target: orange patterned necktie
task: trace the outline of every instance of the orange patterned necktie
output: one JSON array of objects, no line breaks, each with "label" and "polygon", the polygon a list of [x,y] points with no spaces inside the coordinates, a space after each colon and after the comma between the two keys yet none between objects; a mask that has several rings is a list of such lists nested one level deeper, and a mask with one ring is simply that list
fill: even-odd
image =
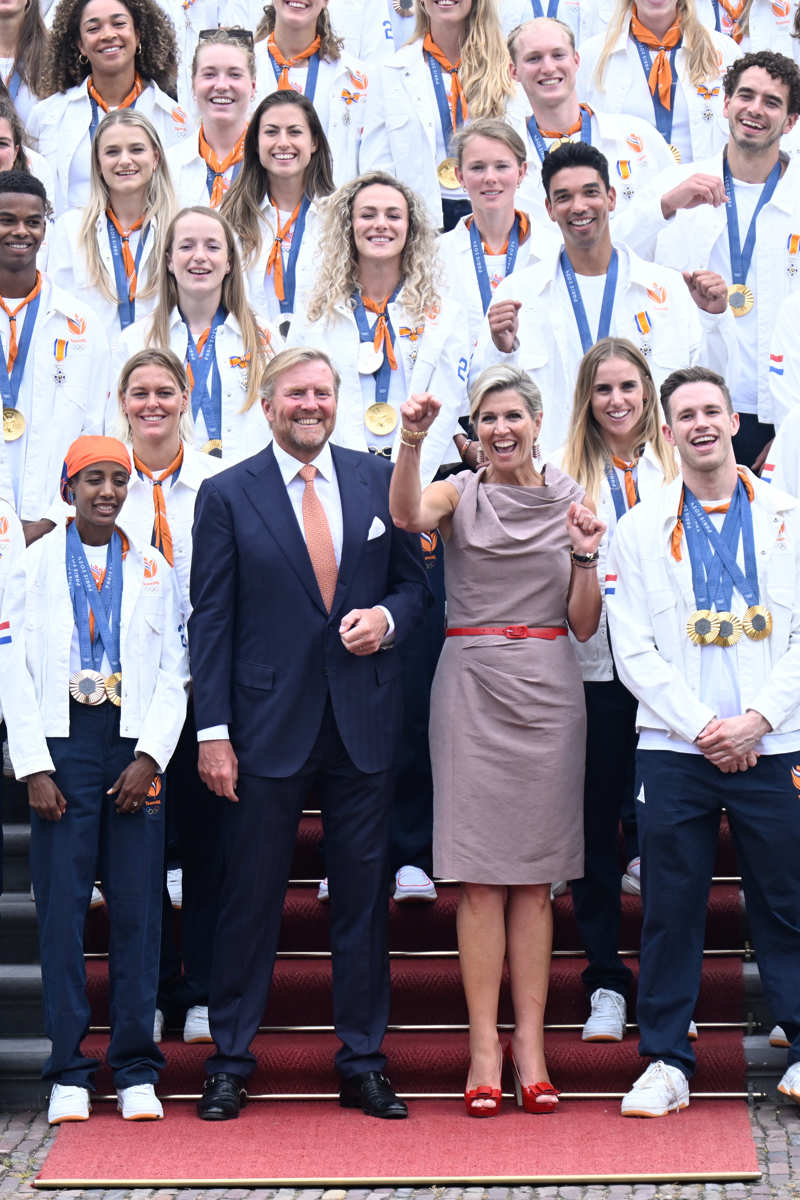
[{"label": "orange patterned necktie", "polygon": [[613,454],[612,458],[613,466],[624,472],[624,485],[627,503],[629,509],[633,508],[638,502],[636,483],[634,479],[633,473],[637,465],[638,460],[629,462]]},{"label": "orange patterned necktie", "polygon": [[[676,523],[672,532],[670,541],[671,545],[671,555],[676,562],[680,562],[682,558],[682,552],[681,545],[683,537],[683,522],[682,517],[684,502],[684,493],[682,488]],[[737,473],[744,485],[750,502],[752,503],[754,496],[754,489],[743,468],[737,465]],[[708,514],[717,513],[724,513],[728,511],[729,503],[715,507],[709,507],[703,506]]]},{"label": "orange patterned necktie", "polygon": [[289,70],[310,58],[319,51],[321,44],[321,39],[319,35],[301,53],[287,58],[282,54],[275,41],[274,33],[271,33],[267,40],[268,52],[276,64],[282,69],[278,81],[278,90],[293,90],[289,78]]},{"label": "orange patterned necktie", "polygon": [[221,204],[225,190],[224,174],[232,166],[242,161],[246,128],[241,134],[234,147],[224,159],[219,160],[206,138],[202,126],[199,132],[198,144],[200,157],[204,160],[214,176],[210,198],[210,207],[217,208]]},{"label": "orange patterned necktie", "polygon": [[466,121],[468,117],[467,102],[459,78],[458,71],[461,64],[460,56],[454,65],[446,57],[433,40],[430,34],[426,34],[423,43],[423,51],[426,52],[438,62],[444,72],[451,76],[452,84],[450,95],[450,101],[453,130],[459,125],[458,110],[460,105],[461,121]]},{"label": "orange patterned necktie", "polygon": [[2,297],[0,297],[0,308],[5,312],[9,319],[10,330],[9,345],[7,360],[7,371],[10,375],[17,357],[18,347],[16,328],[16,318],[20,311],[38,295],[41,289],[42,283],[41,273],[37,270],[36,277],[36,284],[29,294],[22,299],[13,310],[9,309]]},{"label": "orange patterned necktie", "polygon": [[153,485],[154,519],[154,545],[163,555],[170,566],[174,566],[174,555],[172,535],[169,525],[163,487],[164,482],[179,470],[182,465],[184,456],[184,447],[182,442],[178,454],[165,470],[157,476],[148,468],[134,452],[133,457],[134,466],[141,474],[150,479]]},{"label": "orange patterned necktie", "polygon": [[318,472],[315,466],[308,464],[299,470],[298,475],[305,481],[305,488],[302,499],[302,514],[306,543],[311,563],[325,607],[330,613],[333,603],[338,575],[338,570],[330,527],[324,508],[314,487],[314,478]]},{"label": "orange patterned necktie", "polygon": [[633,37],[643,45],[658,52],[653,60],[648,81],[650,92],[655,95],[657,89],[660,103],[665,110],[671,110],[671,91],[673,79],[671,64],[666,52],[677,46],[681,38],[681,16],[677,16],[675,21],[667,30],[663,37],[659,37],[651,32],[638,18],[636,7],[634,4],[631,20],[630,29]]},{"label": "orange patterned necktie", "polygon": [[268,257],[266,268],[266,274],[274,274],[274,289],[276,297],[281,302],[285,300],[284,277],[282,249],[283,244],[293,227],[299,215],[302,204],[302,199],[300,200],[283,228],[280,224],[280,213],[277,206],[273,204],[275,215],[276,235]]},{"label": "orange patterned necktie", "polygon": [[[115,108],[122,109],[132,106],[142,93],[144,85],[142,77],[136,72],[133,88]],[[93,82],[91,74],[87,80],[87,85],[88,93],[98,106],[105,113],[109,113],[109,107],[95,87]]]},{"label": "orange patterned necktie", "polygon": [[551,139],[556,138],[560,139],[572,137],[576,133],[580,132],[582,128],[583,118],[583,111],[593,116],[594,112],[586,103],[579,104],[580,113],[577,121],[568,129],[561,131],[544,130],[537,126],[542,137]]},{"label": "orange patterned necktie", "polygon": [[128,230],[124,231],[118,219],[109,206],[106,210],[106,214],[121,239],[123,263],[129,285],[129,299],[134,300],[136,295],[137,281],[137,273],[135,261],[130,249],[129,240],[131,234],[142,228],[144,221],[144,215],[131,225]]},{"label": "orange patterned necktie", "polygon": [[386,296],[382,302],[376,303],[366,296],[362,296],[362,301],[365,309],[378,316],[375,329],[373,344],[376,351],[382,348],[391,369],[396,370],[398,365],[387,320],[387,307],[391,294]]}]

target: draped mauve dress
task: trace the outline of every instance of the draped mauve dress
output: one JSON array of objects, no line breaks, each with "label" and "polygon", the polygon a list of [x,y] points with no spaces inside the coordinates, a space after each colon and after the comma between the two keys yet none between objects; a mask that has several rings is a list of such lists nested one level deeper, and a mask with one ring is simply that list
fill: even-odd
[{"label": "draped mauve dress", "polygon": [[[434,874],[467,882],[515,885],[544,883],[583,876],[583,788],[585,749],[585,710],[581,673],[569,638],[510,640],[500,635],[446,637],[432,686],[430,736],[434,789]],[[583,500],[583,488],[548,463],[543,487],[483,483],[484,471],[459,473],[448,480],[460,493],[445,556],[448,627],[527,625],[533,627],[565,625],[571,566],[565,516],[571,502]]]}]

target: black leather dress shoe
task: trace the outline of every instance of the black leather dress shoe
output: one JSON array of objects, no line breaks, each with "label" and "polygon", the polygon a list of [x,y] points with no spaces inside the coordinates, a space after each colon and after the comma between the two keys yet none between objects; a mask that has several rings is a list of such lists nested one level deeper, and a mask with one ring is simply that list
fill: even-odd
[{"label": "black leather dress shoe", "polygon": [[198,1115],[205,1120],[226,1120],[238,1117],[241,1107],[246,1101],[245,1079],[237,1075],[224,1072],[218,1072],[208,1078],[204,1085],[203,1094],[197,1105]]},{"label": "black leather dress shoe", "polygon": [[340,1085],[340,1103],[341,1107],[361,1108],[365,1114],[378,1118],[397,1119],[406,1118],[408,1114],[407,1104],[397,1097],[387,1077],[375,1070],[343,1079]]}]

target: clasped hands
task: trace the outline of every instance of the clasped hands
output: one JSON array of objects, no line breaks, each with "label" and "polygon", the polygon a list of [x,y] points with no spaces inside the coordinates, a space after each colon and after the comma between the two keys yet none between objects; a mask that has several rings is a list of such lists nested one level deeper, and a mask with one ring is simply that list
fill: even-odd
[{"label": "clasped hands", "polygon": [[747,770],[756,765],[759,756],[755,749],[756,743],[773,728],[762,715],[754,710],[747,710],[744,714],[727,718],[712,718],[697,737],[695,743],[703,755],[722,772],[729,773]]}]

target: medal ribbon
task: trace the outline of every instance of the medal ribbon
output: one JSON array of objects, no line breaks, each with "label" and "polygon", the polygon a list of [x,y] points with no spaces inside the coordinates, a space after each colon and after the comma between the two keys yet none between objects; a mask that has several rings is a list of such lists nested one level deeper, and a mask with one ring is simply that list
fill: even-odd
[{"label": "medal ribbon", "polygon": [[[670,548],[673,559],[679,563],[682,559],[681,544],[683,537],[683,523],[684,493],[682,489],[677,512],[676,523],[673,529],[670,540]],[[737,471],[747,493],[748,498],[752,502],[754,494],[754,490],[743,468],[737,466]],[[727,512],[728,505],[705,509],[706,513]]]},{"label": "medal ribbon", "polygon": [[184,446],[181,442],[178,453],[166,469],[157,476],[133,452],[133,464],[140,476],[151,480],[154,506],[154,524],[151,544],[160,551],[170,566],[174,566],[174,558],[173,541],[169,524],[163,485],[166,480],[171,479],[173,486],[179,474],[184,458]]},{"label": "medal ribbon", "polygon": [[[450,141],[455,130],[466,120],[468,115],[466,99],[460,83],[458,72],[461,62],[460,57],[454,65],[446,58],[428,33],[423,42],[423,49],[430,72],[440,118],[441,127],[446,153],[449,153]],[[444,85],[443,70],[451,75],[452,85],[449,99]]]},{"label": "medal ribbon", "polygon": [[[750,499],[743,482],[739,479],[726,514],[721,531],[717,531],[707,512],[688,487],[684,486],[683,520],[690,557],[696,604],[699,609],[715,609],[719,612],[730,610],[733,587],[741,594],[748,606],[759,604],[759,588]],[[736,557],[740,534],[745,568],[743,573],[736,560]]]},{"label": "medal ribbon", "polygon": [[591,119],[594,111],[587,105],[582,103],[579,106],[581,111],[579,119],[570,129],[563,131],[540,130],[534,114],[528,119],[527,126],[529,134],[542,162],[549,151],[544,138],[557,139],[572,137],[575,133],[580,132],[580,141],[586,144],[591,145]]},{"label": "medal ribbon", "polygon": [[270,60],[277,83],[278,90],[294,90],[289,79],[289,70],[308,59],[308,70],[304,94],[313,104],[319,68],[319,50],[322,42],[319,35],[299,54],[286,58],[279,49],[275,41],[274,32],[267,38],[267,44]]},{"label": "medal ribbon", "polygon": [[[90,135],[90,141],[92,141],[99,121],[99,108],[105,113],[109,113],[109,107],[94,86],[91,74],[87,80],[87,89],[92,103],[92,114],[89,131]],[[144,86],[142,78],[137,71],[132,89],[116,107],[117,110],[135,106],[136,101],[142,93]]]},{"label": "medal ribbon", "polygon": [[219,160],[206,139],[201,124],[198,143],[200,157],[207,163],[207,187],[209,195],[210,207],[217,208],[221,203],[226,189],[224,177],[226,171],[233,165],[234,169],[232,179],[236,179],[243,159],[243,152],[246,129],[242,131],[241,135],[233,148],[223,160]]},{"label": "medal ribbon", "polygon": [[781,174],[781,164],[779,159],[770,172],[764,184],[748,228],[743,249],[740,245],[740,233],[733,178],[725,155],[723,159],[723,179],[727,198],[726,211],[732,280],[736,284],[745,284],[754,251],[756,239],[756,221],[761,210],[773,195]]},{"label": "medal ribbon", "polygon": [[15,101],[22,82],[20,75],[15,66],[5,81],[6,88],[12,101]]},{"label": "medal ribbon", "polygon": [[[0,308],[8,315],[10,326],[9,350],[7,361],[0,342],[0,393],[5,405],[16,408],[17,401],[39,307],[42,282],[41,272],[37,271],[35,287],[12,311],[0,296]],[[18,344],[16,329],[16,319],[21,310],[27,306],[28,310],[25,315],[21,337]]]},{"label": "medal ribbon", "polygon": [[[275,215],[276,235],[267,260],[266,274],[274,274],[274,286],[275,294],[280,303],[280,312],[292,314],[294,307],[296,280],[296,264],[304,232],[310,200],[304,195],[282,229],[280,223],[280,212],[274,203]],[[288,259],[284,263],[283,250],[283,242],[294,227]]]},{"label": "medal ribbon", "polygon": [[[638,461],[628,462],[614,455],[610,462],[606,462],[605,471],[618,521],[632,508],[639,502],[637,478]],[[624,472],[624,493],[617,474],[615,467]]]},{"label": "medal ribbon", "polygon": [[715,16],[715,30],[722,33],[720,8],[724,9],[731,22],[731,27],[730,35],[737,44],[741,43],[743,36],[743,31],[738,22],[746,4],[746,0],[742,0],[734,6],[724,0],[712,0]]},{"label": "medal ribbon", "polygon": [[592,337],[587,317],[574,270],[565,249],[561,249],[559,260],[580,335],[583,353],[587,352],[597,341],[609,334],[618,274],[618,255],[616,249],[613,250],[607,271],[596,338]]},{"label": "medal ribbon", "polygon": [[[192,413],[196,421],[198,412],[202,412],[209,440],[221,439],[221,379],[215,353],[215,341],[218,328],[224,323],[227,313],[220,305],[213,319],[211,326],[200,335],[196,345],[187,321],[183,317],[187,332],[187,353],[186,370],[191,392]],[[208,387],[209,372],[211,372],[211,388]]]},{"label": "medal ribbon", "polygon": [[[110,245],[112,256],[118,300],[118,310],[121,328],[124,329],[135,321],[135,300],[139,267],[150,224],[144,225],[144,216],[140,217],[125,233],[112,209],[107,207],[106,212]],[[130,251],[129,236],[140,228],[141,232],[135,258]]]},{"label": "medal ribbon", "polygon": [[122,588],[122,541],[118,531],[114,530],[107,551],[106,566],[98,586],[92,573],[74,521],[68,525],[66,543],[66,569],[79,641],[81,668],[99,671],[104,651],[114,672],[120,672],[120,631]]},{"label": "medal ribbon", "polygon": [[[661,38],[653,34],[638,18],[635,4],[631,18],[630,31],[636,46],[652,97],[656,126],[668,142],[671,137],[673,117],[673,104],[677,80],[675,68],[675,57],[682,40],[680,15]],[[655,59],[651,60],[649,49],[657,50]],[[667,49],[670,53],[667,59]]]},{"label": "medal ribbon", "polygon": [[[557,19],[559,0],[549,0],[548,7],[546,15],[548,19]],[[534,18],[540,18],[545,16],[541,0],[531,0],[531,2]]]},{"label": "medal ribbon", "polygon": [[[489,252],[485,246],[472,215],[470,215],[466,222],[470,235],[472,257],[481,297],[484,316],[490,304],[492,296],[492,289],[488,274],[485,255]],[[505,271],[506,277],[513,273],[520,243],[528,236],[530,226],[527,215],[515,210],[514,222],[504,247],[499,251],[506,254]]]},{"label": "medal ribbon", "polygon": [[[360,343],[372,342],[375,350],[383,350],[383,361],[375,373],[375,403],[382,403],[387,401],[392,371],[397,369],[397,361],[394,351],[394,333],[388,313],[388,305],[395,300],[402,286],[402,282],[381,304],[376,304],[367,297],[363,297],[357,292],[353,293],[354,314],[358,328]],[[367,311],[377,315],[377,319],[370,330]]]}]

